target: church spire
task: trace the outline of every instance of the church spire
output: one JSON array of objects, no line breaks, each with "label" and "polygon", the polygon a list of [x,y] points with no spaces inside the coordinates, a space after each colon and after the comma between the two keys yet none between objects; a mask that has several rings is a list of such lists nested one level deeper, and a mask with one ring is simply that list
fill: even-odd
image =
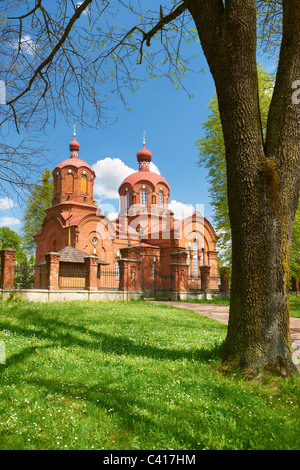
[{"label": "church spire", "polygon": [[76,139],[76,127],[74,122],[73,130],[74,128],[73,135],[73,141],[69,143],[70,153],[70,158],[78,158],[78,154],[80,145],[79,144]]}]

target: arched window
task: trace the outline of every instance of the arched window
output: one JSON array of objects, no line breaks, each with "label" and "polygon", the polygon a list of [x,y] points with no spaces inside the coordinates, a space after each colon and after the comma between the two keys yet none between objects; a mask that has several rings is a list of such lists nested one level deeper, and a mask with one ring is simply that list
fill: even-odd
[{"label": "arched window", "polygon": [[140,195],[140,201],[141,205],[147,205],[148,203],[148,193],[146,189],[142,189]]},{"label": "arched window", "polygon": [[163,193],[160,189],[159,194],[159,206],[162,207],[163,207]]},{"label": "arched window", "polygon": [[119,270],[119,266],[118,259],[120,258],[116,257],[115,260],[115,274],[116,278],[119,278],[120,273]]},{"label": "arched window", "polygon": [[204,248],[202,248],[201,251],[200,265],[201,267],[204,263]]},{"label": "arched window", "polygon": [[130,205],[130,195],[128,191],[127,190],[126,197],[126,208],[128,209]]},{"label": "arched window", "polygon": [[73,175],[70,171],[66,176],[65,179],[65,192],[68,193],[72,193],[73,191],[74,180]]},{"label": "arched window", "polygon": [[87,193],[87,176],[84,174],[82,174],[81,179],[81,192],[83,193]]},{"label": "arched window", "polygon": [[196,238],[193,243],[193,275],[194,277],[198,277],[198,245],[197,238]]},{"label": "arched window", "polygon": [[188,276],[192,275],[191,274],[190,259],[190,246],[187,252],[187,256],[188,272]]},{"label": "arched window", "polygon": [[57,176],[55,188],[55,196],[59,195],[61,191],[61,178],[59,173]]}]

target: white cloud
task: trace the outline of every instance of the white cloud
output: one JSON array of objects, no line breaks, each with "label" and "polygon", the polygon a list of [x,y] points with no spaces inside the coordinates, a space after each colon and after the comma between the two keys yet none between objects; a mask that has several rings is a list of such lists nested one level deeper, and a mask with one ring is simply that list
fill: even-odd
[{"label": "white cloud", "polygon": [[[123,180],[128,176],[136,171],[136,169],[131,168],[124,163],[121,159],[117,158],[113,158],[107,157],[107,158],[100,160],[92,166],[96,174],[96,177],[94,187],[94,192],[95,196],[99,196],[100,200],[107,199],[119,199],[118,189]],[[150,165],[150,171],[160,174],[158,167],[151,162]]]},{"label": "white cloud", "polygon": [[16,206],[12,199],[8,197],[4,197],[6,198],[0,198],[0,210],[4,210],[11,209]]},{"label": "white cloud", "polygon": [[3,227],[8,227],[21,224],[21,220],[15,217],[2,217],[0,220],[0,226]]},{"label": "white cloud", "polygon": [[174,218],[177,219],[182,219],[186,217],[190,216],[195,212],[195,208],[194,205],[190,204],[186,204],[175,200],[171,200],[169,204],[169,208],[174,214]]},{"label": "white cloud", "polygon": [[[81,13],[84,15],[88,15],[89,13],[89,9],[87,8]],[[78,2],[77,1],[76,6],[75,8],[77,9],[81,6],[83,2]]]},{"label": "white cloud", "polygon": [[135,170],[127,166],[121,159],[117,158],[112,158],[108,157],[100,161],[93,165],[93,169],[96,173],[96,177],[94,187],[94,194],[98,196],[103,199],[115,199],[119,198],[118,189],[123,180],[128,176],[135,171]]},{"label": "white cloud", "polygon": [[14,49],[18,49],[20,43],[22,53],[29,55],[35,55],[37,48],[36,44],[32,38],[28,35],[26,35],[21,37],[21,42],[19,39],[13,42],[12,44],[12,48]]},{"label": "white cloud", "polygon": [[156,173],[160,175],[160,172],[157,166],[151,162],[150,163],[150,171]]}]

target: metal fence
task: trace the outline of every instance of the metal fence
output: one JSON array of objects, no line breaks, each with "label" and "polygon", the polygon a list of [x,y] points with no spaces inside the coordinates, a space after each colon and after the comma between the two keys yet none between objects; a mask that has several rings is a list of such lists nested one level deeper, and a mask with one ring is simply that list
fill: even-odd
[{"label": "metal fence", "polygon": [[[16,263],[14,269],[14,287],[17,289],[28,289],[32,288],[39,289],[44,289],[48,287],[46,284],[47,280],[47,268],[45,264],[37,265],[29,265]],[[84,264],[61,264],[60,262],[58,274],[58,283],[59,289],[76,290],[86,289],[87,285],[88,270]],[[99,265],[97,273],[97,285],[98,289],[119,289],[119,270],[106,267]]]},{"label": "metal fence", "polygon": [[24,289],[35,288],[46,288],[46,278],[47,270],[46,265],[34,265],[22,264],[16,263],[14,267],[14,287],[20,289],[20,288]]},{"label": "metal fence", "polygon": [[99,265],[98,268],[98,288],[101,289],[118,289],[119,287],[119,270],[114,269],[106,267]]}]

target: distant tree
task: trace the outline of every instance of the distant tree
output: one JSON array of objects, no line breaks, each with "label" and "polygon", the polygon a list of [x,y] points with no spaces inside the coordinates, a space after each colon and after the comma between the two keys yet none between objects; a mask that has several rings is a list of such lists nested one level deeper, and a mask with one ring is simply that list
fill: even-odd
[{"label": "distant tree", "polygon": [[[196,140],[196,144],[199,150],[199,158],[197,165],[208,169],[209,194],[212,202],[213,211],[214,227],[216,229],[218,240],[219,258],[222,265],[230,266],[232,253],[231,230],[227,194],[227,179],[226,168],[225,147],[217,97],[215,95],[208,106],[210,112],[202,126],[204,133],[204,137]],[[258,66],[259,97],[262,125],[264,137],[266,130],[268,113],[272,95],[274,83],[274,77],[262,66]]]},{"label": "distant tree", "polygon": [[24,212],[23,219],[22,234],[24,250],[30,254],[34,253],[35,247],[35,243],[33,237],[38,230],[42,227],[42,224],[46,216],[45,209],[51,206],[53,195],[53,183],[51,171],[49,169],[45,169],[42,173],[38,182],[33,187],[27,198],[26,204],[26,208]]},{"label": "distant tree", "polygon": [[25,263],[27,262],[27,258],[22,248],[22,240],[20,236],[14,231],[7,227],[0,227],[0,249],[9,248],[16,250],[16,261],[20,263]]}]

